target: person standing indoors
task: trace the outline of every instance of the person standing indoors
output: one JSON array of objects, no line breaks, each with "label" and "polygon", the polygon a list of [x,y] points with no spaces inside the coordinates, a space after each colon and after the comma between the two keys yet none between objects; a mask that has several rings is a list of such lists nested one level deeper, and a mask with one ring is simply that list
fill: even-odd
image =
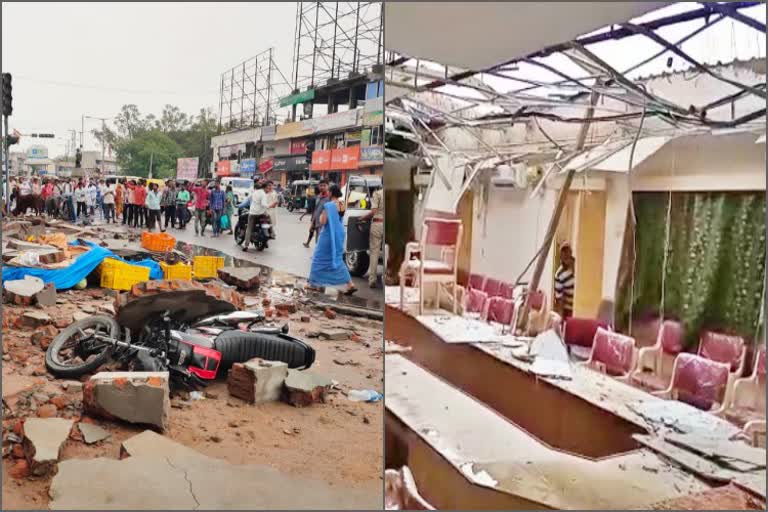
[{"label": "person standing indoors", "polygon": [[106,223],[110,222],[115,223],[115,185],[102,182],[101,187],[101,191],[103,207],[103,214]]},{"label": "person standing indoors", "polygon": [[176,200],[176,212],[178,221],[179,229],[186,229],[186,227],[188,216],[188,204],[190,200],[190,192],[182,184],[178,190]]},{"label": "person standing indoors", "polygon": [[272,188],[272,182],[268,181],[261,185],[258,182],[254,183],[254,191],[251,197],[248,220],[245,236],[243,242],[243,251],[247,252],[249,246],[251,242],[251,237],[254,229],[260,217],[266,215],[270,207],[275,207],[268,201],[268,195]]},{"label": "person standing indoors", "polygon": [[227,223],[229,227],[229,234],[233,234],[234,218],[234,214],[235,198],[232,186],[228,185],[226,189],[226,195],[225,214],[227,218]]},{"label": "person standing indoors", "polygon": [[204,180],[192,189],[193,190],[195,213],[194,226],[196,235],[203,235],[206,224],[206,216],[209,205],[209,197],[210,193],[207,186],[208,184],[206,180]]},{"label": "person standing indoors", "polygon": [[124,194],[125,190],[123,184],[123,180],[117,182],[115,189],[115,212],[117,217],[123,218],[124,206]]},{"label": "person standing indoors", "polygon": [[210,207],[212,218],[213,237],[218,237],[221,232],[221,216],[223,215],[226,199],[226,194],[221,188],[220,183],[216,181],[213,189],[210,193]]},{"label": "person standing indoors", "polygon": [[146,223],[146,199],[147,191],[144,180],[140,180],[140,181],[134,190],[134,223],[133,227],[144,227]]},{"label": "person standing indoors", "polygon": [[568,242],[564,242],[560,248],[560,266],[555,274],[555,281],[554,286],[555,294],[555,312],[561,315],[563,321],[573,316],[573,306],[575,287],[575,259],[572,253],[572,248]]},{"label": "person standing indoors", "polygon": [[76,219],[80,219],[82,215],[83,216],[88,217],[87,204],[87,192],[84,183],[79,182],[74,192],[74,197],[77,204]]},{"label": "person standing indoors", "polygon": [[150,232],[154,230],[156,222],[159,230],[162,228],[160,215],[161,203],[161,195],[158,189],[158,184],[152,182],[149,186],[149,190],[146,197],[147,221],[147,228]]},{"label": "person standing indoors", "polygon": [[319,217],[323,210],[324,205],[330,200],[328,189],[328,181],[324,179],[320,181],[318,188],[318,192],[316,195],[315,207],[312,215],[308,239],[303,245],[308,248],[313,237],[315,238],[316,244],[318,239],[320,226],[319,223]]},{"label": "person standing indoors", "polygon": [[[371,208],[369,212],[360,218],[363,221],[371,220],[369,235],[369,240],[370,260],[368,274],[368,280],[370,288],[376,288],[378,263],[384,236],[383,188],[379,188],[373,194],[371,201]],[[359,223],[357,227],[362,227]]]},{"label": "person standing indoors", "polygon": [[333,185],[329,192],[330,200],[324,202],[318,220],[320,232],[313,256],[309,279],[310,286],[316,289],[326,286],[346,285],[345,295],[353,295],[357,290],[353,283],[344,259],[344,242],[345,234],[341,219],[341,213],[345,210],[341,200],[342,194],[339,186]]},{"label": "person standing indoors", "polygon": [[174,181],[172,180],[168,180],[161,199],[161,208],[164,213],[164,227],[160,230],[164,232],[167,230],[169,222],[174,229],[176,226],[176,207],[177,193]]}]

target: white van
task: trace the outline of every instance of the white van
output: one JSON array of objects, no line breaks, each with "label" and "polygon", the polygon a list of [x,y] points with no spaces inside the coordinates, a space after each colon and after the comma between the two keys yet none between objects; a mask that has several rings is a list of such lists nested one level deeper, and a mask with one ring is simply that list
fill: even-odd
[{"label": "white van", "polygon": [[244,177],[221,177],[221,186],[222,190],[226,190],[227,186],[232,186],[233,192],[235,196],[235,205],[236,205],[249,198],[253,190],[253,179]]}]

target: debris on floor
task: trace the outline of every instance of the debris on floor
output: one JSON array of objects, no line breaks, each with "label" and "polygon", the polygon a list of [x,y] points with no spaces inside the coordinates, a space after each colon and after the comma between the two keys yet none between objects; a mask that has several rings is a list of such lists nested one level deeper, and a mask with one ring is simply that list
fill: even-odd
[{"label": "debris on floor", "polygon": [[92,376],[83,389],[83,399],[84,412],[93,416],[109,419],[116,418],[133,424],[152,425],[162,430],[168,428],[170,406],[169,391],[169,378],[167,372],[103,372]]}]

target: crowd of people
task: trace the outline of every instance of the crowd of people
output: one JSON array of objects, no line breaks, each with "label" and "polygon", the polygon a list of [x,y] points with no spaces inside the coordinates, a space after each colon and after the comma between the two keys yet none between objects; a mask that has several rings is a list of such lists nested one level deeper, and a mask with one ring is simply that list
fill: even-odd
[{"label": "crowd of people", "polygon": [[130,227],[165,232],[169,227],[184,230],[192,219],[196,235],[204,235],[207,225],[211,225],[213,236],[218,237],[227,230],[232,235],[235,197],[230,186],[223,190],[218,180],[210,184],[207,180],[180,182],[168,179],[161,190],[158,181],[141,179],[124,179],[108,182],[104,179],[68,178],[42,178],[35,177],[10,180],[11,191],[9,204],[14,215],[25,214],[29,209],[40,215],[63,218],[75,222],[87,222],[98,220],[108,223],[119,223]]}]

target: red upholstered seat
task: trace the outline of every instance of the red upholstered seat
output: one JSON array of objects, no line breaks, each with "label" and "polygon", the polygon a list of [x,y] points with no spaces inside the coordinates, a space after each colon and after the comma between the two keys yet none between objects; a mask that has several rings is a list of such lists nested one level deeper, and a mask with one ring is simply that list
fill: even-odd
[{"label": "red upholstered seat", "polygon": [[705,331],[700,338],[699,355],[708,359],[728,364],[734,373],[742,369],[742,363],[745,353],[745,341],[742,337],[718,333],[709,331]]},{"label": "red upholstered seat", "polygon": [[538,290],[532,293],[529,299],[530,307],[531,309],[537,311],[542,311],[545,307],[546,297],[542,291]]},{"label": "red upholstered seat", "polygon": [[500,296],[506,299],[513,299],[513,294],[514,288],[512,284],[507,282],[502,282],[499,293]]},{"label": "red upholstered seat", "polygon": [[572,317],[565,320],[565,327],[564,340],[567,345],[574,345],[584,347],[592,347],[598,328],[608,329],[607,323],[595,319],[581,318],[574,318]]},{"label": "red upholstered seat", "polygon": [[679,354],[684,349],[684,329],[681,323],[673,320],[665,320],[662,324],[660,332],[661,344],[664,351],[669,354]]},{"label": "red upholstered seat", "polygon": [[491,278],[486,278],[483,289],[488,295],[490,297],[500,296],[500,293],[502,282],[498,280]]},{"label": "red upholstered seat", "polygon": [[478,274],[470,274],[468,284],[468,288],[480,290],[483,290],[484,285],[485,281],[485,276]]},{"label": "red upholstered seat", "polygon": [[729,366],[697,355],[686,353],[682,353],[677,356],[672,378],[672,388],[677,394],[678,399],[703,410],[709,410],[717,403],[721,403],[724,397],[729,375]]},{"label": "red upholstered seat", "polygon": [[465,313],[478,314],[482,315],[484,314],[488,297],[485,292],[475,289],[468,289],[466,296],[466,300],[464,310]]},{"label": "red upholstered seat", "polygon": [[514,315],[515,305],[513,301],[502,297],[491,297],[489,303],[487,317],[488,322],[496,322],[505,325],[511,324]]},{"label": "red upholstered seat", "polygon": [[603,328],[598,328],[595,335],[590,363],[594,364],[596,363],[605,368],[607,374],[617,376],[625,376],[631,372],[633,368],[635,344],[635,340],[633,338],[614,332],[609,331]]}]

